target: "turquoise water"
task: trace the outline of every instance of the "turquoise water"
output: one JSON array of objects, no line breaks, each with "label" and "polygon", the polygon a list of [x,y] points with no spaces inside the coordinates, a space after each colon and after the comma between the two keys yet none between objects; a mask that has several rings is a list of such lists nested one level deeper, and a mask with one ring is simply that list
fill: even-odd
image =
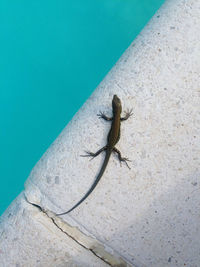
[{"label": "turquoise water", "polygon": [[55,1],[37,0],[32,1],[22,0],[0,0],[0,7],[0,126],[0,214],[4,211],[9,204],[19,193],[23,188],[24,183],[34,165],[80,107],[144,26],[165,0],[68,0]]}]

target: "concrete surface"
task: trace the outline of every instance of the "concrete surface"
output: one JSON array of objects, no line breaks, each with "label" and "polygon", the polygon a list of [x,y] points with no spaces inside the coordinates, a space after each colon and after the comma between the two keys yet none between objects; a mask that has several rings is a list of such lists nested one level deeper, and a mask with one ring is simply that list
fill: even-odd
[{"label": "concrete surface", "polygon": [[1,243],[0,256],[0,266],[16,266],[14,267],[29,266],[56,266],[63,267],[88,266],[88,262],[92,262],[96,266],[103,267],[108,265],[96,256],[89,250],[85,248],[76,242],[68,235],[63,233],[51,219],[43,213],[38,211],[38,209],[29,204],[24,198],[23,192],[8,209],[6,213],[1,220],[1,226],[3,223],[3,231],[1,231]]},{"label": "concrete surface", "polygon": [[[25,185],[25,192],[19,197],[24,204],[12,203],[10,210],[5,212],[1,225],[0,260],[6,266],[26,266],[20,251],[24,251],[28,263],[31,257],[31,266],[42,266],[34,260],[45,248],[45,258],[49,262],[45,266],[96,266],[150,266],[154,267],[171,266],[199,266],[200,258],[200,229],[199,225],[200,215],[200,156],[200,52],[200,0],[168,0],[123,55],[114,67],[33,169]],[[86,201],[68,215],[58,217],[53,213],[61,213],[72,207],[90,187],[102,163],[103,155],[91,161],[79,156],[86,150],[95,151],[105,145],[110,123],[99,120],[96,115],[101,110],[111,116],[111,101],[114,93],[121,98],[124,110],[133,108],[134,117],[122,123],[121,138],[117,146],[124,156],[131,159],[130,170],[123,164],[121,168],[114,154],[111,158],[107,170],[94,191]],[[18,244],[11,249],[15,235],[18,239]],[[33,252],[37,240],[38,253]],[[60,261],[54,265],[54,256]],[[34,203],[42,209],[32,205],[28,202]],[[57,243],[60,251],[57,256]]]}]

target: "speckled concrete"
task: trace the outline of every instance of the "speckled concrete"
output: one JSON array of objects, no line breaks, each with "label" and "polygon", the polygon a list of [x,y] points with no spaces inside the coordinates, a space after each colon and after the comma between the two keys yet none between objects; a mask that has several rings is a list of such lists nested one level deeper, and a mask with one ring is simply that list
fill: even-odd
[{"label": "speckled concrete", "polygon": [[1,228],[0,237],[0,267],[33,267],[37,266],[44,267],[77,267],[88,266],[88,262],[92,262],[93,266],[104,267],[110,266],[97,257],[89,250],[75,242],[72,238],[61,231],[53,222],[53,221],[42,213],[36,208],[26,202],[22,193],[11,205],[1,219],[0,224]]},{"label": "speckled concrete", "polygon": [[[25,194],[29,201],[37,204],[47,211],[58,213],[68,210],[83,196],[93,182],[103,160],[103,155],[91,161],[79,156],[86,150],[95,151],[105,145],[107,133],[109,129],[109,123],[99,120],[96,115],[101,110],[111,116],[111,102],[113,94],[117,94],[121,98],[124,110],[133,108],[134,116],[122,124],[121,138],[117,146],[124,156],[131,159],[131,171],[124,165],[120,166],[115,155],[111,157],[108,168],[100,182],[89,198],[69,215],[63,216],[64,221],[85,233],[89,233],[98,240],[115,251],[114,257],[120,254],[124,260],[136,266],[160,267],[167,266],[185,266],[198,267],[200,260],[200,156],[200,32],[200,0],[168,0],[127,50],[114,67],[37,164],[31,173],[26,183]],[[90,262],[87,266],[98,266]]]}]

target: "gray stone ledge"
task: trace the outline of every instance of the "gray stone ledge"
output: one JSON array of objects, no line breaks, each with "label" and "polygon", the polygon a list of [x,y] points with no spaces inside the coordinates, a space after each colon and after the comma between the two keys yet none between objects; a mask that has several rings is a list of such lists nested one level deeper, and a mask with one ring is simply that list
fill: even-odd
[{"label": "gray stone ledge", "polygon": [[[97,241],[116,259],[120,259],[125,265],[154,267],[167,266],[199,266],[200,258],[200,229],[199,225],[200,203],[200,108],[200,0],[167,0],[141,33],[125,52],[117,63],[82,107],[33,169],[26,183],[24,193],[28,201],[37,205],[42,209],[35,207],[19,197],[4,214],[0,227],[0,262],[7,266],[37,266],[106,266],[103,253],[97,256],[78,244],[64,233],[52,222],[51,217],[62,221],[61,228],[62,230],[68,225]],[[134,116],[122,124],[121,138],[117,146],[124,156],[131,159],[131,170],[119,164],[115,156],[111,157],[108,167],[100,182],[86,201],[68,215],[57,218],[54,214],[67,211],[82,197],[92,184],[103,160],[103,154],[92,161],[79,156],[86,150],[95,151],[105,145],[109,124],[98,119],[96,115],[101,109],[111,116],[111,101],[114,93],[121,98],[124,110],[133,108]],[[37,262],[43,258],[43,265]]]}]

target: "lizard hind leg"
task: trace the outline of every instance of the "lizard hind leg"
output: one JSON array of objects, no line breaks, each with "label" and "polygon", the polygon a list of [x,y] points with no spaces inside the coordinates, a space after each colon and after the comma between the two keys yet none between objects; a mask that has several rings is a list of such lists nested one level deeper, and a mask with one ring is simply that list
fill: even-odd
[{"label": "lizard hind leg", "polygon": [[100,149],[95,153],[89,151],[85,151],[86,154],[84,155],[79,155],[82,157],[92,157],[91,160],[95,158],[97,156],[102,152],[106,150],[107,148],[107,146],[104,146],[104,147]]},{"label": "lizard hind leg", "polygon": [[130,163],[131,159],[130,161],[129,159],[124,157],[124,159],[121,155],[121,152],[116,148],[114,146],[113,151],[116,152],[118,154],[118,158],[120,162],[121,165],[121,162],[125,162],[125,163],[129,169],[130,169],[130,168],[127,162],[128,160]]}]

